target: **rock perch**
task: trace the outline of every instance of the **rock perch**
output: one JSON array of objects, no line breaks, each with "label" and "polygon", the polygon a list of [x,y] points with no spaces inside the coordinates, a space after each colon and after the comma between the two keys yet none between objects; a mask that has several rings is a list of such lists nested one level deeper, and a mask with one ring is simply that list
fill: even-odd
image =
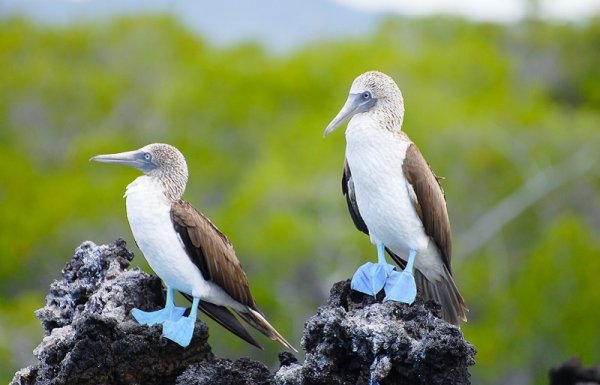
[{"label": "rock perch", "polygon": [[473,365],[475,350],[463,337],[460,329],[439,319],[439,307],[430,302],[424,303],[418,299],[413,305],[385,302],[350,290],[349,280],[333,285],[328,303],[306,322],[302,344],[307,359],[301,364],[290,352],[280,354],[281,367],[274,375],[260,362],[245,358],[234,360],[215,358],[208,343],[208,328],[200,319],[195,324],[193,341],[186,350],[161,336],[161,326],[150,327],[138,325],[130,316],[131,308],[159,309],[165,301],[160,279],[136,269],[127,269],[133,257],[122,239],[111,244],[98,246],[88,241],[80,245],[73,258],[62,271],[62,277],[51,284],[46,306],[35,313],[44,327],[45,337],[34,352],[40,363],[17,371],[10,385],[115,384],[269,385],[364,384],[469,384],[468,366]]},{"label": "rock perch", "polygon": [[440,319],[440,308],[432,302],[424,303],[418,298],[411,306],[390,301],[382,302],[383,292],[376,298],[350,290],[350,280],[336,283],[331,290],[328,304],[320,308],[317,314],[307,321],[301,347],[307,352],[304,364],[291,362],[279,369],[275,376],[275,383],[282,385],[311,384],[347,385],[354,384],[451,384],[455,385],[470,384],[468,367],[474,364],[475,348],[465,340],[459,328]]}]

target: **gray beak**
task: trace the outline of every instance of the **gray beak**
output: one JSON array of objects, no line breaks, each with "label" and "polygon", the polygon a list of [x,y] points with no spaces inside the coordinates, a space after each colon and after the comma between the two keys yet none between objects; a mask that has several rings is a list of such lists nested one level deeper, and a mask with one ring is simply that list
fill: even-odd
[{"label": "gray beak", "polygon": [[356,94],[350,94],[344,105],[340,111],[327,127],[323,135],[325,137],[350,118],[355,114],[368,111],[376,102],[377,99],[372,98],[366,99],[366,100],[362,98],[363,93],[358,93]]},{"label": "gray beak", "polygon": [[136,150],[134,151],[125,152],[113,154],[98,155],[91,158],[90,160],[103,163],[108,163],[131,166],[140,170],[146,173],[150,171],[157,166],[151,161],[151,156],[149,160],[147,157],[148,153],[141,150]]}]

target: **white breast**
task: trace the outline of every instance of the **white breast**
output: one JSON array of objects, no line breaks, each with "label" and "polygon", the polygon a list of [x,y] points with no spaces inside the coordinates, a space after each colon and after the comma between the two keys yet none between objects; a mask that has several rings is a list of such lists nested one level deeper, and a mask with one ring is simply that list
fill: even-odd
[{"label": "white breast", "polygon": [[128,220],[134,237],[138,246],[155,273],[168,285],[175,289],[191,295],[198,296],[207,292],[208,288],[199,270],[188,257],[174,228],[170,216],[170,202],[163,193],[161,185],[147,175],[138,178],[128,186],[125,194]]},{"label": "white breast", "polygon": [[394,133],[376,126],[376,122],[369,118],[368,113],[353,116],[346,129],[346,158],[352,174],[356,198],[360,213],[368,229],[372,244],[382,243],[406,260],[409,248],[418,251],[415,264],[417,268],[440,264],[441,260],[436,248],[429,245],[430,239],[426,234],[411,200],[411,196],[414,192],[404,176],[402,165],[406,151],[411,142],[405,136]]},{"label": "white breast", "polygon": [[245,312],[246,307],[233,299],[222,289],[212,282],[204,279],[198,267],[192,262],[187,253],[181,239],[174,229],[170,215],[171,203],[164,194],[161,185],[153,178],[146,176],[141,176],[129,185],[125,194],[128,220],[134,237],[138,246],[153,270],[166,284],[174,289],[212,303],[231,307]]}]

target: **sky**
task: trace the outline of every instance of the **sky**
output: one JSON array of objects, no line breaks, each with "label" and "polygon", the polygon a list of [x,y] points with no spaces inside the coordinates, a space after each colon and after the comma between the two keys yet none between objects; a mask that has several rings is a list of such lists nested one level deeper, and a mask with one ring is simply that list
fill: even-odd
[{"label": "sky", "polygon": [[472,20],[502,22],[516,22],[523,18],[534,3],[541,17],[563,21],[581,21],[600,11],[600,0],[501,0],[495,1],[473,0],[252,0],[200,1],[196,0],[0,0],[0,17],[24,16],[40,23],[59,25],[74,23],[102,22],[115,16],[133,15],[143,13],[162,13],[171,14],[182,21],[191,30],[217,45],[230,45],[242,42],[257,42],[274,51],[289,51],[308,43],[345,37],[354,37],[371,32],[382,18],[391,15],[400,15],[408,17],[423,16],[442,13],[463,16]]},{"label": "sky", "polygon": [[401,14],[407,16],[424,16],[436,13],[445,13],[463,16],[471,19],[483,21],[510,22],[517,21],[525,16],[529,9],[537,8],[540,17],[551,19],[573,21],[584,19],[600,11],[600,0],[506,0],[496,1],[474,0],[418,0],[414,1],[396,0],[333,0],[341,5],[365,12],[389,12]]}]

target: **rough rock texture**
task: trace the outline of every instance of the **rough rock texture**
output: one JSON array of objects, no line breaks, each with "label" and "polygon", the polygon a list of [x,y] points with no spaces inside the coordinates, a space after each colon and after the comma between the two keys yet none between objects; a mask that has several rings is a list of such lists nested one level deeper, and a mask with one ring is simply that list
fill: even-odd
[{"label": "rough rock texture", "polygon": [[585,368],[583,367],[579,358],[573,358],[563,363],[555,366],[550,371],[550,385],[600,385],[600,364],[593,368]]},{"label": "rough rock texture", "polygon": [[470,384],[468,366],[474,365],[475,348],[465,340],[459,328],[448,323],[433,315],[439,312],[437,305],[430,303],[424,304],[419,298],[412,306],[391,302],[381,302],[381,296],[376,299],[351,290],[348,281],[336,283],[331,290],[328,304],[320,308],[317,314],[309,319],[305,327],[302,345],[307,354],[304,364],[285,362],[275,376],[275,382],[280,385],[305,384],[433,384]]},{"label": "rough rock texture", "polygon": [[227,359],[220,359],[210,363],[210,365],[202,364],[191,365],[177,380],[176,385],[273,385],[273,375],[264,364],[246,358],[242,358],[235,361]]},{"label": "rough rock texture", "polygon": [[110,244],[98,246],[90,242],[84,242],[63,270],[62,278],[52,283],[45,307],[35,312],[45,331],[45,338],[34,351],[40,363],[17,372],[11,384],[61,385],[66,384],[193,384],[229,385],[356,384],[469,384],[468,366],[474,364],[474,348],[465,341],[459,329],[434,316],[439,310],[434,304],[417,301],[412,306],[386,302],[350,290],[348,281],[334,284],[328,303],[306,322],[302,344],[306,352],[306,360],[302,364],[289,352],[280,353],[281,368],[274,375],[261,363],[247,359],[232,360],[215,358],[208,343],[208,328],[203,322],[197,321],[192,343],[185,349],[161,336],[161,326],[150,327],[138,325],[130,316],[131,309],[137,307],[146,310],[161,308],[165,301],[160,280],[137,269],[126,270],[134,255],[126,249],[123,239]]},{"label": "rough rock texture", "polygon": [[36,312],[45,332],[45,337],[34,352],[40,364],[18,371],[11,384],[174,384],[177,378],[189,365],[209,360],[215,361],[208,342],[208,327],[198,320],[191,345],[185,349],[162,337],[161,326],[148,327],[137,324],[130,316],[131,308],[137,307],[147,310],[160,308],[164,303],[160,280],[137,269],[126,270],[134,255],[126,249],[124,240],[118,240],[112,244],[99,246],[86,241],[77,249],[73,259],[64,267],[61,279],[51,283],[46,306]]}]

